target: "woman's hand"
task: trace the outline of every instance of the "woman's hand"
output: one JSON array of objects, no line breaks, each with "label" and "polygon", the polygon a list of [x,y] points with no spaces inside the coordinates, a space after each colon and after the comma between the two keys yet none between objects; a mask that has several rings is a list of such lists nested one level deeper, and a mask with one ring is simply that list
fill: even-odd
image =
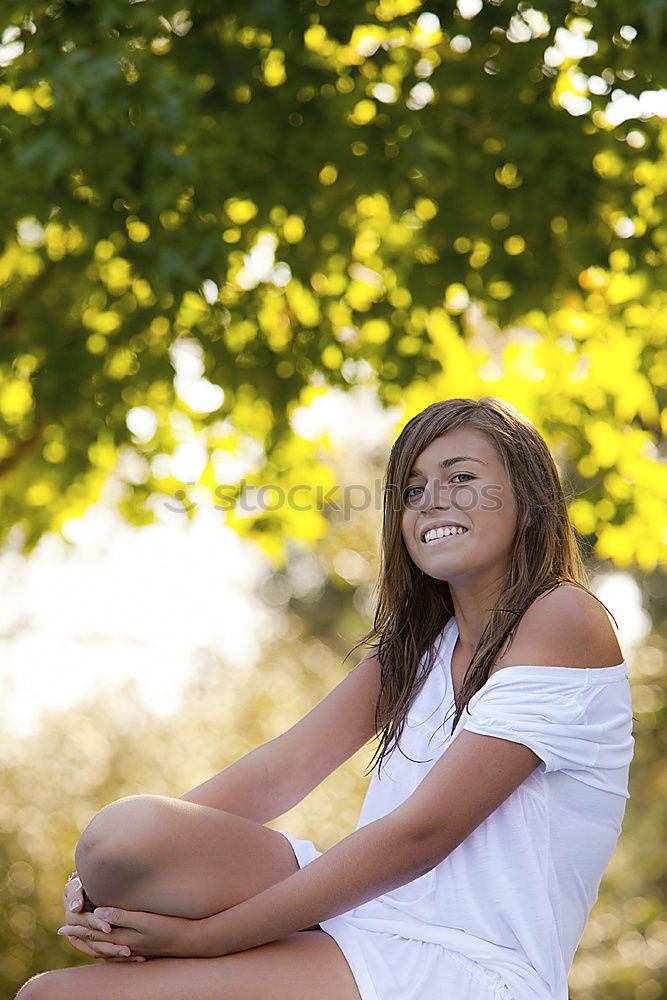
[{"label": "woman's hand", "polygon": [[[134,960],[143,960],[148,957],[166,956],[173,957],[199,957],[203,954],[198,927],[202,921],[138,911],[123,910],[118,908],[101,907],[92,912],[84,924],[78,918],[59,929],[58,934],[68,937],[78,949],[97,958],[122,958]],[[72,917],[71,908],[68,918]]]},{"label": "woman's hand", "polygon": [[77,873],[74,873],[67,882],[63,891],[62,900],[66,915],[67,916],[72,912],[79,912],[83,910],[84,906],[84,894],[82,885]]},{"label": "woman's hand", "polygon": [[108,920],[101,919],[85,908],[86,900],[80,879],[75,875],[66,883],[62,896],[66,922],[69,932],[66,936],[73,947],[92,958],[110,961],[145,961],[143,957],[130,955],[130,949],[125,946],[116,945],[102,939],[98,942],[87,939],[87,935],[93,932],[100,932],[104,938],[112,931]]}]

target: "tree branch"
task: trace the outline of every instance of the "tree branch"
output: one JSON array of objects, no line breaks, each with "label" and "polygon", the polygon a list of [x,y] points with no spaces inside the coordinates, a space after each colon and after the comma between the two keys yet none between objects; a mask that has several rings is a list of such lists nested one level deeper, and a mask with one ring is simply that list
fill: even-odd
[{"label": "tree branch", "polygon": [[41,438],[44,429],[49,422],[47,418],[41,418],[35,425],[29,437],[19,442],[13,452],[0,460],[0,478],[7,474],[29,455],[38,443]]}]

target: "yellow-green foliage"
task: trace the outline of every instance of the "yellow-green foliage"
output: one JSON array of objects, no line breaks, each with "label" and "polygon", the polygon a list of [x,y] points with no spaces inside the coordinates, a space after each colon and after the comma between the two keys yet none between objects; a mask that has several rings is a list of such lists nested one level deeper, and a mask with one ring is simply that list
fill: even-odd
[{"label": "yellow-green foliage", "polygon": [[[137,525],[154,519],[155,496],[188,490],[170,474],[166,457],[192,433],[210,451],[247,452],[251,438],[266,459],[253,464],[251,483],[290,487],[328,478],[317,449],[293,440],[288,416],[314,389],[370,382],[386,404],[406,405],[405,415],[442,396],[497,394],[532,416],[556,451],[571,485],[572,519],[600,558],[647,570],[665,560],[663,513],[667,305],[665,119],[644,116],[616,125],[606,108],[612,94],[658,90],[666,83],[657,6],[628,11],[622,0],[537,9],[487,3],[475,17],[463,17],[453,4],[436,16],[417,0],[301,6],[282,0],[258,15],[243,2],[186,11],[169,0],[128,6],[125,0],[96,0],[85,9],[15,0],[6,40],[13,48],[0,85],[0,236],[0,539],[20,524],[26,550],[95,501],[122,448],[134,448],[144,459],[142,476],[127,476],[118,507]],[[227,512],[233,526],[257,539],[279,566],[288,541],[314,541],[327,531],[322,510],[296,514],[287,506],[250,517]],[[196,411],[196,398],[174,392],[170,348],[179,337],[200,343],[205,377],[225,391],[217,409]],[[151,439],[134,439],[125,421],[129,410],[150,407],[157,423]],[[241,490],[240,480],[216,474],[213,457],[198,486]],[[566,33],[578,38],[578,58],[557,49]]]}]

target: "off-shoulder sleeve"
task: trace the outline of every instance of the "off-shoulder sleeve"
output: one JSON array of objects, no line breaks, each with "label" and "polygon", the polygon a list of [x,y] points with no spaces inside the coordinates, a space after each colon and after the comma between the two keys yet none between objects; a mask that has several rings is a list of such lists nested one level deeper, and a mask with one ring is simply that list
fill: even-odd
[{"label": "off-shoulder sleeve", "polygon": [[506,668],[493,675],[471,699],[456,728],[527,745],[542,761],[538,768],[544,773],[563,771],[586,784],[629,797],[627,787],[629,765],[633,755],[632,708],[627,673],[621,664],[596,677],[596,671],[562,667],[537,667],[525,666]]}]

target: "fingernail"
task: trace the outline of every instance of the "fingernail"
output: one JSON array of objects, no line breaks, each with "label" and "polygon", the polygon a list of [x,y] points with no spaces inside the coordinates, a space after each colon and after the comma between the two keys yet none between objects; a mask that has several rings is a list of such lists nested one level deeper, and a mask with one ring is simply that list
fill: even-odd
[{"label": "fingernail", "polygon": [[124,957],[129,958],[131,954],[130,949],[126,947],[122,947],[118,949],[117,954],[120,956]]},{"label": "fingernail", "polygon": [[107,908],[96,908],[93,915],[100,919],[104,920],[108,919],[111,915],[111,911]]},{"label": "fingernail", "polygon": [[98,929],[105,933],[111,933],[111,926],[107,922],[103,921],[98,921]]},{"label": "fingernail", "polygon": [[59,928],[57,932],[58,935],[64,935],[64,930],[63,928]]},{"label": "fingernail", "polygon": [[78,899],[75,899],[70,902],[69,907],[72,910],[78,910],[82,905],[82,900]]}]

